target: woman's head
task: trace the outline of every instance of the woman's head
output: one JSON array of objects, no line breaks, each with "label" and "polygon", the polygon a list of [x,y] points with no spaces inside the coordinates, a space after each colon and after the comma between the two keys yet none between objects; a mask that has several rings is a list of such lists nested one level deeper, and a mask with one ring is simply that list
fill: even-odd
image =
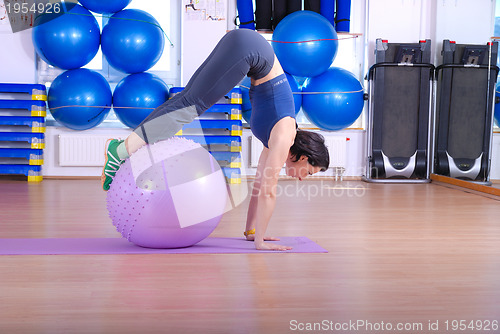
[{"label": "woman's head", "polygon": [[286,172],[288,176],[296,177],[300,180],[319,171],[326,171],[329,165],[329,154],[323,136],[317,133],[309,131],[298,130],[293,144],[290,149],[290,153],[286,163]]}]

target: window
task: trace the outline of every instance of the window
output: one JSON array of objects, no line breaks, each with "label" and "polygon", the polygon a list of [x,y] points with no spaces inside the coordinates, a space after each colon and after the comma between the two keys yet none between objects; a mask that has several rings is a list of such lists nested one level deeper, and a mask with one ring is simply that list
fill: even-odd
[{"label": "window", "polygon": [[[162,28],[165,34],[165,46],[161,59],[148,72],[157,75],[169,86],[179,86],[180,78],[180,5],[179,1],[173,0],[143,0],[131,2],[127,9],[141,9],[153,15]],[[128,74],[120,72],[108,65],[100,49],[92,61],[84,67],[100,73],[108,80],[112,90],[120,80],[127,76]],[[60,74],[64,72],[64,70],[50,66],[38,57],[36,60],[38,82],[50,86],[51,82]],[[104,122],[99,126],[115,126],[122,127],[124,125],[117,121],[115,114],[111,111]],[[95,16],[101,28],[111,19],[101,14],[94,13]],[[54,125],[55,121],[51,115],[47,115],[47,124]]]}]

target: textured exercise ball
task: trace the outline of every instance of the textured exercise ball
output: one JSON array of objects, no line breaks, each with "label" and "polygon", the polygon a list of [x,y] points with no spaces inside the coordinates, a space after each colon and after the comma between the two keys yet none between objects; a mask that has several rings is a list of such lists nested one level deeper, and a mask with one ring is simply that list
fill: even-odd
[{"label": "textured exercise ball", "polygon": [[130,128],[136,128],[155,108],[159,106],[167,100],[169,95],[169,90],[166,84],[158,77],[149,73],[138,73],[129,75],[120,81],[116,87],[113,94],[113,105],[115,113],[119,120]]},{"label": "textured exercise ball", "polygon": [[82,5],[90,11],[102,14],[112,14],[124,9],[132,0],[104,0],[106,1],[100,0],[78,0]]},{"label": "textured exercise ball", "polygon": [[[242,115],[246,122],[250,123],[251,112],[251,108],[252,108],[249,95],[249,91],[251,84],[251,80],[249,77],[245,77],[240,84],[240,88],[242,93]],[[302,103],[302,98],[301,89],[293,76],[287,73],[285,73],[293,94],[295,109],[295,116],[299,113]]]},{"label": "textured exercise ball", "polygon": [[44,61],[53,66],[65,69],[74,69],[79,68],[89,63],[98,52],[100,41],[100,28],[94,16],[86,9],[79,5],[73,5],[71,8],[62,14],[57,14],[53,13],[41,15],[35,19],[35,25],[32,32],[32,38],[35,49],[37,53]]},{"label": "textured exercise ball", "polygon": [[363,88],[361,84],[352,73],[341,68],[333,67],[322,74],[312,78],[308,78],[303,87],[303,109],[308,119],[315,125],[321,129],[334,131],[343,129],[349,126],[357,120],[361,113],[364,105],[363,93]]},{"label": "textured exercise ball", "polygon": [[146,12],[141,10],[133,9],[125,9],[111,16],[108,23],[103,28],[101,41],[102,51],[111,66],[120,71],[127,73],[137,73],[146,71],[156,64],[161,57],[164,47],[165,40],[163,32],[155,18]]},{"label": "textured exercise ball", "polygon": [[319,14],[311,11],[297,11],[287,16],[279,23],[274,31],[272,45],[284,71],[296,76],[307,77],[317,76],[325,71],[330,67],[336,56],[338,47],[337,34],[333,26],[326,18]]},{"label": "textured exercise ball", "polygon": [[500,127],[500,84],[497,84],[495,92],[495,99],[494,118],[497,126]]},{"label": "textured exercise ball", "polygon": [[107,194],[107,208],[113,224],[125,239],[139,246],[153,248],[175,248],[191,246],[206,238],[217,226],[226,207],[227,192],[225,178],[219,165],[212,155],[199,144],[181,137],[173,138],[143,147],[126,160],[116,174]]},{"label": "textured exercise ball", "polygon": [[78,130],[84,130],[92,128],[100,124],[106,117],[109,112],[112,101],[112,95],[110,87],[106,79],[98,73],[87,69],[77,69],[67,71],[59,75],[52,83],[48,92],[48,105],[51,113],[56,121],[71,129]]}]

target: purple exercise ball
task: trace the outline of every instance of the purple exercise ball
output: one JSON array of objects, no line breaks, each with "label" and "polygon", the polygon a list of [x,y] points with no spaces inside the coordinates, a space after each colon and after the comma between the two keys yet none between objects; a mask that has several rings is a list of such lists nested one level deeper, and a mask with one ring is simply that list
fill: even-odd
[{"label": "purple exercise ball", "polygon": [[107,195],[107,207],[113,224],[124,238],[139,246],[151,248],[178,248],[191,246],[205,239],[217,226],[226,209],[227,191],[225,178],[219,165],[212,155],[199,144],[181,137],[175,137],[142,148],[125,161],[116,174]]}]

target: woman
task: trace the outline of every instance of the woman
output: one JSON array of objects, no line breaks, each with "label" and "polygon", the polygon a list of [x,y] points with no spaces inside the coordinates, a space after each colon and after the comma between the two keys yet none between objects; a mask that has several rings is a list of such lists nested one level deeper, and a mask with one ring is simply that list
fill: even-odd
[{"label": "woman", "polygon": [[248,211],[245,235],[248,240],[253,240],[258,250],[290,250],[290,247],[263,242],[277,240],[264,236],[275,205],[277,184],[281,168],[285,165],[287,174],[300,180],[317,172],[327,170],[329,163],[329,155],[322,136],[312,132],[297,130],[296,125],[292,91],[271,46],[264,38],[254,31],[246,29],[232,30],[222,38],[209,56],[192,77],[183,91],[154,110],[124,141],[114,140],[109,141],[106,150],[106,161],[101,178],[104,190],[108,190],[113,177],[123,161],[144,145],[171,138],[186,124],[191,122],[224,96],[246,76],[251,78],[250,98],[252,105],[252,111],[250,123],[253,134],[261,141],[265,147],[260,157]]}]

